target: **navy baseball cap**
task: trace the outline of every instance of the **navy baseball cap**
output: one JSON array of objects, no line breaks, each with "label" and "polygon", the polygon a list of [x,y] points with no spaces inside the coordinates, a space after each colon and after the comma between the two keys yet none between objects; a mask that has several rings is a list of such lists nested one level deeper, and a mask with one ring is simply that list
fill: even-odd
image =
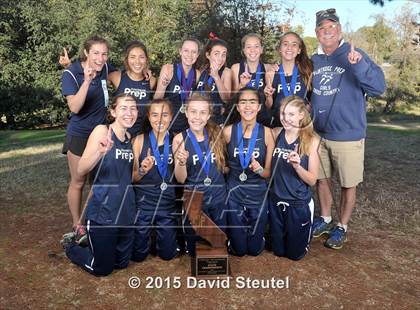
[{"label": "navy baseball cap", "polygon": [[316,27],[318,27],[322,22],[323,21],[327,19],[335,22],[339,22],[339,18],[337,14],[336,13],[336,9],[334,8],[330,8],[330,9],[318,11],[316,14]]}]

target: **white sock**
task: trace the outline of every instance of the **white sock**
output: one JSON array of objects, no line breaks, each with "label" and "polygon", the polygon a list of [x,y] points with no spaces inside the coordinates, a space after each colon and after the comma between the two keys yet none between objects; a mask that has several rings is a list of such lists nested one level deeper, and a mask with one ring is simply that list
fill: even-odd
[{"label": "white sock", "polygon": [[321,216],[321,219],[322,217],[327,224],[331,222],[332,221],[332,217],[330,216]]},{"label": "white sock", "polygon": [[337,226],[344,228],[345,232],[347,232],[348,225],[347,224],[337,223]]}]

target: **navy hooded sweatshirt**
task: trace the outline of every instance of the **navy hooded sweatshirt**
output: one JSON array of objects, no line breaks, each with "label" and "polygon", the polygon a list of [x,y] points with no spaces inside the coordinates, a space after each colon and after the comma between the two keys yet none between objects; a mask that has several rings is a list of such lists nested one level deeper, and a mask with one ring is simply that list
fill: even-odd
[{"label": "navy hooded sweatshirt", "polygon": [[370,96],[380,96],[386,89],[384,74],[380,67],[373,62],[362,50],[356,49],[363,57],[357,64],[350,64],[347,58],[351,48],[350,44],[341,42],[340,46],[330,55],[326,55],[320,47],[312,57],[314,68],[312,84],[313,88],[313,92],[311,97],[312,109],[312,115],[315,129],[320,136],[329,140],[338,141],[356,141],[365,138],[367,125],[366,116],[366,101],[365,95]]}]

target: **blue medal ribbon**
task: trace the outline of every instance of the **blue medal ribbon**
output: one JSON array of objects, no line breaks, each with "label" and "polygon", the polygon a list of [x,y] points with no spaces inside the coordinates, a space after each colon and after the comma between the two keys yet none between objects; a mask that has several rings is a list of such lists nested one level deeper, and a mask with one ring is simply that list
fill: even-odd
[{"label": "blue medal ribbon", "polygon": [[242,169],[245,170],[249,165],[250,160],[253,153],[259,129],[259,123],[256,123],[253,129],[251,137],[248,144],[248,149],[246,155],[244,153],[243,133],[242,126],[242,122],[237,123],[237,136],[238,146],[239,150],[238,155]]},{"label": "blue medal ribbon", "polygon": [[177,75],[178,79],[181,83],[181,100],[184,104],[185,101],[189,96],[192,89],[193,83],[195,79],[195,69],[192,67],[189,71],[187,77],[188,78],[185,78],[184,71],[181,64],[177,64]]},{"label": "blue medal ribbon", "polygon": [[204,127],[204,138],[205,136],[204,143],[206,155],[204,159],[203,153],[197,140],[193,132],[189,129],[187,129],[187,133],[193,145],[195,151],[198,156],[199,160],[200,163],[205,172],[207,177],[209,176],[210,170],[210,158],[211,154],[208,141],[208,135],[206,130]]},{"label": "blue medal ribbon", "polygon": [[214,81],[213,77],[211,77],[209,73],[209,69],[206,69],[204,72],[204,77],[202,81],[202,85],[197,89],[203,94],[205,90],[205,85],[207,79],[207,85],[209,86],[210,90],[212,89]]},{"label": "blue medal ribbon", "polygon": [[207,69],[207,75],[208,79],[207,80],[207,84],[210,88],[211,90],[213,86],[214,79],[211,75],[210,77],[209,71],[210,73],[210,69]]},{"label": "blue medal ribbon", "polygon": [[297,81],[298,73],[298,68],[296,64],[294,66],[292,74],[292,77],[290,85],[290,90],[287,86],[287,85],[285,77],[284,69],[282,64],[280,64],[279,73],[281,83],[282,87],[282,91],[285,97],[289,96],[294,95]]},{"label": "blue medal ribbon", "polygon": [[152,148],[152,151],[156,161],[158,170],[158,171],[164,181],[167,174],[168,167],[169,151],[169,134],[167,131],[165,137],[164,142],[163,159],[161,156],[157,142],[154,134],[153,131],[149,131],[149,136]]},{"label": "blue medal ribbon", "polygon": [[[259,84],[261,77],[262,67],[261,63],[259,63],[257,69],[255,73],[255,89],[257,89],[259,88]],[[252,84],[252,78],[249,83],[248,82],[247,87],[253,87]]]}]

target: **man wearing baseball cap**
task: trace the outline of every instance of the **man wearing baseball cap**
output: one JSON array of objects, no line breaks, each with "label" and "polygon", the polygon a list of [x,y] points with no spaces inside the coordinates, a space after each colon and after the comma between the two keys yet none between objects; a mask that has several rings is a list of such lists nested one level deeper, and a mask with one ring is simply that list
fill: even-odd
[{"label": "man wearing baseball cap", "polygon": [[[312,84],[313,90],[311,99],[314,127],[321,138],[319,153],[321,163],[317,186],[318,194],[320,202],[321,216],[316,218],[313,225],[313,237],[318,237],[324,234],[329,234],[324,246],[335,249],[340,249],[346,240],[347,226],[356,203],[356,186],[363,181],[364,159],[364,144],[367,126],[366,115],[366,96],[380,96],[385,90],[385,82],[383,70],[371,60],[365,52],[344,41],[342,37],[340,21],[335,9],[328,9],[316,12],[316,33],[319,43],[317,51],[312,57],[314,68]],[[331,183],[330,179],[334,171],[337,172],[341,189],[341,195],[337,225],[333,224],[331,213],[332,200]]]}]

